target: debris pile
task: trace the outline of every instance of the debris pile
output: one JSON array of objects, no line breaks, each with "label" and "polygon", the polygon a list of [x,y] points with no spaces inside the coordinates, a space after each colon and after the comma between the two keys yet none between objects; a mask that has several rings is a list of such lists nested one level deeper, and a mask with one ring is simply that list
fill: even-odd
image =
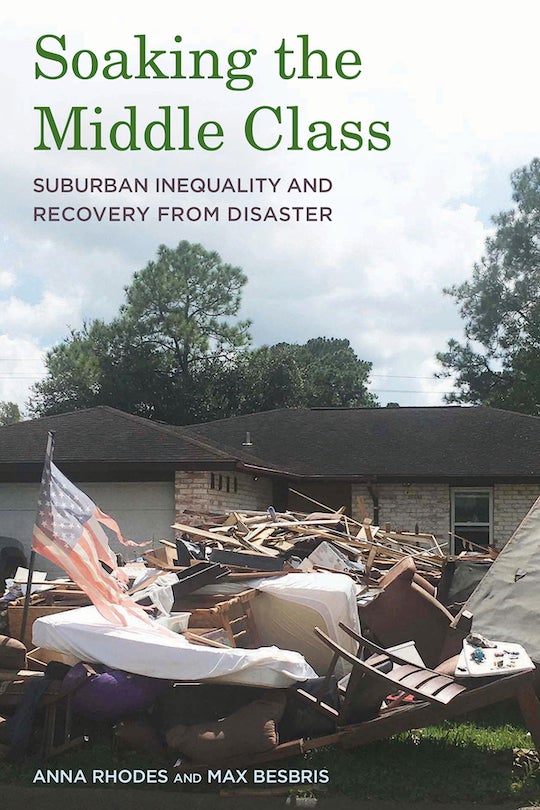
[{"label": "debris pile", "polygon": [[[38,754],[46,758],[81,743],[106,723],[115,727],[115,745],[144,750],[184,771],[211,766],[265,762],[331,745],[354,746],[439,720],[531,689],[532,665],[508,677],[501,672],[490,685],[466,682],[455,667],[469,674],[477,659],[464,658],[464,640],[471,628],[471,614],[451,612],[438,594],[452,594],[451,579],[456,567],[435,535],[394,530],[347,517],[345,510],[305,513],[266,510],[204,515],[185,513],[175,526],[176,542],[164,540],[122,569],[128,596],[145,610],[141,618],[131,612],[122,626],[113,624],[95,609],[82,589],[67,581],[43,582],[26,601],[11,582],[6,590],[10,637],[0,644],[0,752],[12,758]],[[532,701],[521,701],[529,727],[540,729],[540,718]],[[494,557],[488,552],[471,556],[487,570]]]},{"label": "debris pile", "polygon": [[162,541],[167,550],[145,554],[147,562],[169,569],[186,563],[190,556],[224,564],[234,571],[274,572],[298,568],[302,570],[325,570],[352,574],[376,581],[382,573],[404,557],[412,557],[419,571],[436,579],[440,576],[445,553],[434,535],[430,534],[392,531],[389,526],[385,528],[374,526],[367,517],[361,523],[347,516],[344,508],[334,512],[315,512],[308,514],[286,512],[278,513],[271,508],[264,512],[231,512],[224,515],[192,516],[186,513],[185,522],[173,524],[178,537],[186,546],[176,557],[180,545]]}]

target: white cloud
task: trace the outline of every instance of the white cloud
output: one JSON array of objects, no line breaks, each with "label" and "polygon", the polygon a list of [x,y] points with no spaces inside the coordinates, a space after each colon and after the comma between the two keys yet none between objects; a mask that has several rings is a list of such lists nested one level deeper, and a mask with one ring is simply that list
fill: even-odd
[{"label": "white cloud", "polygon": [[0,302],[0,329],[7,334],[22,335],[31,338],[41,337],[59,329],[66,333],[69,327],[78,325],[81,319],[80,302],[53,293],[46,290],[42,297],[37,303],[30,303],[14,296]]},{"label": "white cloud", "polygon": [[[359,354],[374,363],[374,387],[406,389],[405,379],[414,376],[410,398],[431,405],[450,382],[430,380],[434,353],[463,328],[454,304],[442,295],[442,287],[463,281],[482,252],[490,214],[510,205],[509,171],[530,161],[537,151],[540,107],[530,101],[537,96],[537,36],[540,8],[535,0],[519,0],[510,7],[497,0],[456,1],[451,7],[417,0],[346,4],[336,14],[305,2],[276,2],[261,27],[252,2],[237,1],[232,21],[230,8],[212,0],[198,7],[163,1],[157,8],[98,0],[84,20],[72,2],[28,0],[23,6],[0,9],[2,52],[1,80],[5,106],[13,113],[3,132],[0,168],[6,205],[0,254],[0,291],[5,297],[0,315],[0,329],[11,341],[23,336],[37,349],[64,337],[68,328],[94,317],[113,317],[132,273],[154,257],[158,244],[188,239],[219,251],[225,260],[243,267],[249,278],[243,309],[253,320],[254,341],[302,340],[320,334],[348,337]],[[45,201],[31,192],[34,176],[222,177],[329,177],[334,189],[327,196],[255,195],[246,201],[230,195],[219,199],[223,205],[332,205],[331,223],[159,223],[150,215],[145,223],[33,223],[32,207]],[[256,47],[253,90],[243,93],[227,92],[222,81],[81,81],[74,78],[36,82],[33,75],[35,37],[44,32],[65,33],[69,51],[89,47],[99,53],[120,46],[133,53],[134,33],[146,32],[152,47],[174,48],[174,34],[182,34],[186,59],[191,48],[214,47],[223,59],[233,47]],[[35,152],[37,120],[32,106],[47,104],[64,111],[74,104],[103,107],[103,120],[112,122],[126,104],[136,103],[142,119],[154,116],[160,104],[190,105],[193,127],[208,117],[224,123],[226,148],[212,155],[196,148],[191,152]],[[393,143],[388,152],[324,153],[288,149],[289,124],[282,124],[283,149],[260,153],[246,146],[241,125],[248,111],[260,104],[300,107],[300,139],[304,148],[310,122],[325,118],[337,129],[343,120],[374,120],[390,120]],[[312,48],[323,48],[333,59],[341,49],[356,48],[362,56],[362,75],[355,81],[278,80],[274,51],[283,37],[296,48],[296,34],[308,32]],[[127,195],[55,195],[46,205],[216,205],[216,196]],[[401,398],[392,391],[382,400]]]},{"label": "white cloud", "polygon": [[9,337],[4,334],[0,334],[0,401],[14,401],[23,409],[28,396],[29,385],[43,377],[45,369],[43,361],[44,352],[33,340],[17,337]]},{"label": "white cloud", "polygon": [[13,273],[9,271],[0,270],[0,290],[4,290],[14,286],[15,282],[15,277]]}]

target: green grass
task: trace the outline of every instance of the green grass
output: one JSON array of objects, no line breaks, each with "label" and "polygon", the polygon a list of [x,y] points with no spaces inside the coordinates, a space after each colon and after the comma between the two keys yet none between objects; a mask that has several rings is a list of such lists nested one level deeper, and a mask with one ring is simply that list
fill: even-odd
[{"label": "green grass", "polygon": [[[329,769],[330,781],[326,791],[328,795],[393,800],[404,802],[428,801],[433,804],[447,802],[465,802],[491,805],[511,801],[540,804],[540,770],[516,768],[512,749],[531,749],[532,743],[521,722],[520,714],[511,704],[492,708],[460,722],[449,722],[348,751],[330,748],[293,759],[270,763],[267,767]],[[46,764],[48,768],[82,769],[89,773],[94,768],[155,768],[164,766],[141,754],[127,752],[115,757],[104,733],[88,746],[73,750]],[[0,763],[0,782],[30,785],[39,762],[27,761],[19,764]],[[173,786],[175,791],[212,790],[207,786]],[[168,790],[171,786],[150,786],[154,790]]]}]

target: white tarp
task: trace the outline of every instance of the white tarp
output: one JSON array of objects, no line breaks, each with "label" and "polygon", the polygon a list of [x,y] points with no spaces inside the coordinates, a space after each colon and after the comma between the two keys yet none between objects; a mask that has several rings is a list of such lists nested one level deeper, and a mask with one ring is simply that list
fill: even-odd
[{"label": "white tarp", "polygon": [[[322,572],[308,573],[293,573],[280,577],[254,580],[249,583],[261,592],[261,596],[253,601],[252,608],[259,635],[263,643],[271,643],[295,649],[303,655],[320,676],[326,674],[333,652],[314,634],[314,627],[318,626],[349,652],[356,653],[358,644],[338,626],[341,621],[357,633],[361,632],[356,599],[356,587],[354,581],[345,574]],[[340,660],[336,668],[336,675],[342,675],[350,670],[350,665]]]},{"label": "white tarp", "polygon": [[[352,579],[344,574],[324,572],[302,573],[297,572],[276,577],[245,579],[241,583],[221,580],[218,584],[205,586],[196,592],[200,595],[221,595],[230,597],[249,588],[255,588],[260,592],[250,605],[261,644],[299,652],[318,674],[326,674],[332,655],[331,650],[314,634],[314,627],[318,626],[348,651],[356,653],[358,644],[339,628],[339,621],[343,622],[356,632],[360,632],[356,595],[357,587]],[[337,674],[343,674],[351,668],[341,660],[336,668]]]},{"label": "white tarp", "polygon": [[235,648],[220,649],[191,644],[182,636],[150,626],[132,618],[128,627],[115,626],[106,621],[94,607],[85,607],[37,619],[33,626],[33,642],[38,646],[73,655],[84,662],[101,664],[136,674],[168,680],[193,682],[206,681],[242,684],[265,687],[284,688],[295,682],[315,677],[315,673],[300,653],[272,647],[264,647],[254,650]]},{"label": "white tarp", "polygon": [[535,663],[540,664],[540,623],[539,619],[540,567],[540,498],[538,498],[466,603],[465,608],[473,613],[472,630],[490,638],[502,638],[522,645]]}]

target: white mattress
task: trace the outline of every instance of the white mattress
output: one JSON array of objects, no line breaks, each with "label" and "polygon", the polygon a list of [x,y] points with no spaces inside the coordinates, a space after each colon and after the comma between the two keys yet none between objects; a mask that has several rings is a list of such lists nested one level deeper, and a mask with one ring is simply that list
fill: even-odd
[{"label": "white mattress", "polygon": [[132,618],[128,627],[118,627],[107,622],[93,606],[68,611],[37,619],[33,626],[33,642],[38,646],[72,655],[85,662],[102,664],[137,674],[168,680],[192,682],[209,681],[242,684],[265,687],[284,688],[297,681],[302,681],[317,676],[300,653],[273,647],[263,647],[255,650],[241,649],[219,649],[190,644],[185,638],[157,626],[151,627]]}]

